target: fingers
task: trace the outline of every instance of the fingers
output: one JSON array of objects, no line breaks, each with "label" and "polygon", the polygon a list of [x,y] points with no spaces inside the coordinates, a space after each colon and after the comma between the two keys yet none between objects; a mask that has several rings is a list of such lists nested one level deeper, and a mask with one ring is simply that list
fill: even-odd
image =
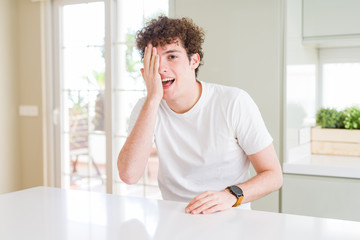
[{"label": "fingers", "polygon": [[216,207],[218,207],[218,203],[216,201],[210,200],[203,203],[203,204],[199,206],[190,213],[193,214],[207,214],[210,209],[212,209]]},{"label": "fingers", "polygon": [[161,77],[159,73],[160,58],[158,54],[157,55],[157,51],[156,47],[154,47],[149,43],[147,47],[146,47],[144,51],[143,68],[139,70],[142,72],[142,76],[145,82],[147,90],[147,97],[150,98],[160,101],[162,99],[163,95],[163,89],[161,79]]},{"label": "fingers", "polygon": [[205,213],[206,213],[207,210],[217,205],[218,203],[218,199],[215,193],[207,191],[194,198],[189,204],[186,208],[186,213],[194,214]]},{"label": "fingers", "polygon": [[149,66],[149,71],[151,74],[155,74],[157,73],[157,69],[155,69],[156,62],[157,56],[156,48],[154,47],[153,46],[151,54],[151,58]]},{"label": "fingers", "polygon": [[144,56],[143,62],[144,64],[144,68],[146,65],[147,67],[150,61],[151,55],[151,53],[152,47],[150,44],[146,47],[145,46]]},{"label": "fingers", "polygon": [[224,210],[224,209],[221,208],[221,205],[215,205],[207,209],[202,211],[202,214],[209,214],[217,212]]},{"label": "fingers", "polygon": [[159,74],[159,55],[157,53],[156,47],[155,49],[154,47],[155,53],[154,67],[153,71],[155,74]]},{"label": "fingers", "polygon": [[154,47],[150,44],[145,48],[144,52],[144,56],[143,63],[144,67],[142,73],[144,79],[151,76],[157,76],[159,73],[159,56],[158,56],[156,47]]},{"label": "fingers", "polygon": [[199,201],[200,200],[207,196],[207,194],[208,196],[210,192],[206,191],[207,192],[202,193],[196,197],[190,202],[186,208],[187,209],[191,210],[192,209],[194,208],[193,205],[198,203]]},{"label": "fingers", "polygon": [[208,191],[199,195],[192,200],[185,209],[186,214],[187,213],[194,214],[207,214],[216,212],[231,208],[233,204],[229,202],[228,198],[224,192],[214,192]]},{"label": "fingers", "polygon": [[155,71],[154,70],[155,61],[157,53],[156,52],[156,48],[149,44],[145,49],[144,53],[144,57],[143,61],[144,67],[145,72],[151,73]]},{"label": "fingers", "polygon": [[144,68],[144,73],[147,74],[151,74],[150,68],[151,70],[153,69],[150,67],[151,63],[152,51],[152,46],[150,45],[148,45],[145,49],[144,62],[143,60]]}]

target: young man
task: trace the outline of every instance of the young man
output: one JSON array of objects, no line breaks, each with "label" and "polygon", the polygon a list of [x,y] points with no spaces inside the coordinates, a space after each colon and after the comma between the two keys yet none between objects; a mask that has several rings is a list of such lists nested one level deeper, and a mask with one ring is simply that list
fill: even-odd
[{"label": "young man", "polygon": [[[142,54],[144,67],[141,71],[147,90],[147,97],[140,100],[134,109],[130,121],[130,133],[118,157],[118,167],[120,178],[126,183],[135,184],[143,175],[152,146],[153,140],[156,144],[159,157],[158,183],[164,199],[190,202],[185,209],[186,213],[197,214],[201,213],[206,214],[224,210],[236,206],[250,209],[250,202],[262,197],[280,188],[282,184],[282,171],[269,134],[257,107],[249,95],[241,89],[203,82],[196,79],[198,68],[201,64],[203,54],[201,46],[204,40],[204,32],[189,19],[171,19],[163,16],[153,20],[137,34],[137,46]],[[252,179],[249,175],[249,167],[250,161],[257,173]]]}]

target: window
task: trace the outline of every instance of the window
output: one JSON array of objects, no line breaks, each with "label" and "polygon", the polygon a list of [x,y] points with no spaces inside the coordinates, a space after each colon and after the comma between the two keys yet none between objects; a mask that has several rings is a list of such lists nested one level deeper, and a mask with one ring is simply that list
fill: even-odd
[{"label": "window", "polygon": [[287,74],[286,78],[287,78],[286,92],[288,117],[287,123],[295,128],[304,126],[308,126],[313,125],[315,121],[314,117],[315,113],[315,108],[314,101],[315,103],[316,81],[316,68],[315,64],[301,65],[288,65],[286,70]]},{"label": "window", "polygon": [[119,152],[127,137],[127,131],[130,114],[138,99],[146,95],[146,89],[139,69],[142,65],[141,60],[135,45],[135,34],[144,24],[147,20],[160,15],[168,15],[168,0],[147,1],[143,0],[109,0],[97,1],[75,0],[56,0],[53,5],[54,9],[55,36],[54,45],[55,81],[54,108],[59,110],[59,122],[56,126],[56,166],[57,184],[64,188],[83,189],[92,191],[113,192],[118,194],[159,198],[160,194],[157,184],[157,175],[158,161],[155,147],[149,158],[149,162],[144,177],[138,184],[129,186],[121,182],[119,178],[116,163]]},{"label": "window", "polygon": [[329,108],[334,108],[341,110],[354,105],[360,105],[360,96],[359,92],[360,86],[360,48],[336,48],[332,49],[321,49],[319,53],[321,76],[321,106]]},{"label": "window", "polygon": [[56,46],[58,68],[57,85],[60,93],[56,96],[60,113],[60,119],[57,151],[60,163],[58,170],[61,180],[61,186],[65,188],[84,189],[95,191],[106,191],[106,151],[104,115],[105,67],[105,58],[104,54],[105,44],[105,5],[104,1],[94,2],[73,2],[63,5],[58,1],[56,5],[58,19],[59,33]]}]

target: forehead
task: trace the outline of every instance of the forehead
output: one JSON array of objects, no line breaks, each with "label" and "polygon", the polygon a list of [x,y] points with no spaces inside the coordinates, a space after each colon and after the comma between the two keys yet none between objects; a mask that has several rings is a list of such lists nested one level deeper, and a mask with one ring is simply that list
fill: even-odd
[{"label": "forehead", "polygon": [[174,42],[174,43],[163,45],[165,46],[161,46],[159,45],[156,47],[157,51],[160,55],[170,53],[182,53],[186,54],[186,50],[185,49],[180,42]]}]

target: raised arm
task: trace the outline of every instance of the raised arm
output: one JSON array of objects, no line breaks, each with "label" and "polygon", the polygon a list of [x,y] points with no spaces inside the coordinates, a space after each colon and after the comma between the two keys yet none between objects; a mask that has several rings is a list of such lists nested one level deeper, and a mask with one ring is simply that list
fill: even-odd
[{"label": "raised arm", "polygon": [[158,71],[159,67],[159,58],[155,48],[150,45],[145,49],[144,60],[144,67],[141,71],[147,88],[147,98],[132,130],[119,154],[117,164],[119,173],[121,180],[128,184],[135,184],[143,175],[152,147],[152,141],[158,108],[163,95],[163,90],[160,76]]}]

